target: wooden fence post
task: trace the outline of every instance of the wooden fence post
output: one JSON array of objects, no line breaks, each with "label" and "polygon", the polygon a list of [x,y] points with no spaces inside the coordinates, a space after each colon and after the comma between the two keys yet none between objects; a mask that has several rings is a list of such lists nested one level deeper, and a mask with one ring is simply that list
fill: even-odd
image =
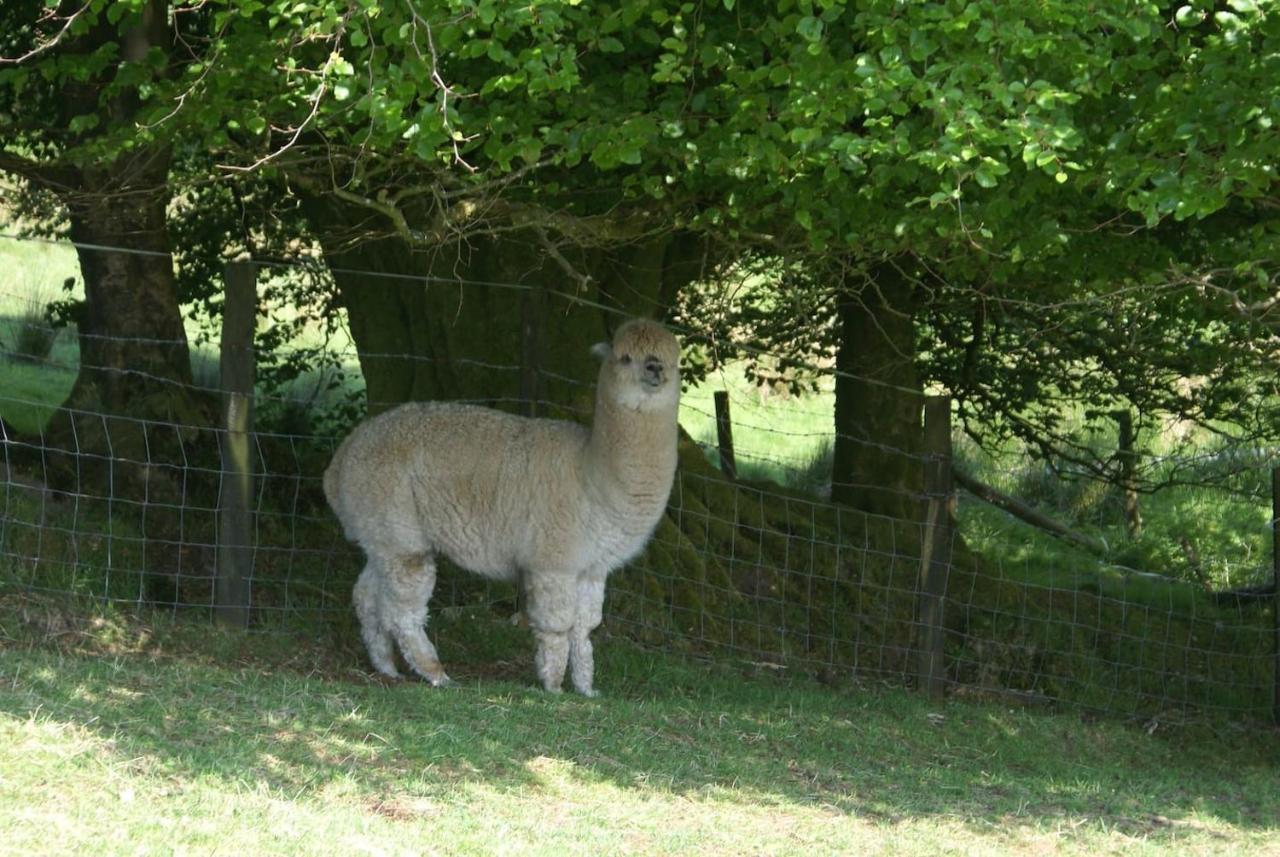
[{"label": "wooden fence post", "polygon": [[1273,617],[1274,635],[1273,714],[1274,722],[1280,726],[1280,467],[1274,467],[1272,473],[1272,524],[1273,546]]},{"label": "wooden fence post", "polygon": [[952,519],[954,507],[954,495],[952,487],[951,402],[945,395],[926,398],[924,409],[924,432],[926,515],[922,540],[918,610],[918,688],[932,698],[942,698],[946,684],[943,649],[945,638],[944,604],[952,557]]},{"label": "wooden fence post", "polygon": [[255,368],[253,345],[256,316],[256,266],[247,260],[228,263],[225,272],[225,297],[220,359],[223,397],[223,429],[220,442],[222,467],[219,501],[219,529],[215,611],[219,625],[244,629],[248,625],[251,599],[250,586],[253,560],[252,537],[252,501],[254,489],[251,434],[253,426],[252,409]]},{"label": "wooden fence post", "polygon": [[732,435],[732,427],[729,400],[727,391],[715,391],[713,395],[715,410],[720,466],[721,471],[730,479],[736,479],[736,463]]},{"label": "wooden fence post", "polygon": [[534,417],[538,415],[542,384],[540,372],[543,317],[543,304],[542,289],[535,287],[524,290],[521,296],[521,353],[519,383],[520,409],[523,416]]},{"label": "wooden fence post", "polygon": [[[542,360],[542,335],[544,323],[544,296],[541,287],[532,287],[523,291],[521,297],[521,345],[519,379],[519,410],[524,417],[536,418],[539,414],[542,391],[542,382],[540,369]],[[526,588],[524,584],[523,570],[517,570],[516,585],[516,623],[527,625],[528,608]]]}]

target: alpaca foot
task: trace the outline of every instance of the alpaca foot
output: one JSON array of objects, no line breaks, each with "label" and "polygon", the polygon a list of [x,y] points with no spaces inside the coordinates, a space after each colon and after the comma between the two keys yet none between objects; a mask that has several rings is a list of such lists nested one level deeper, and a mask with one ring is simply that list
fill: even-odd
[{"label": "alpaca foot", "polygon": [[445,688],[456,687],[458,683],[441,671],[439,674],[433,677],[425,677],[426,681],[436,688]]},{"label": "alpaca foot", "polygon": [[440,688],[454,686],[455,682],[447,675],[439,664],[436,664],[435,668],[429,669],[414,669],[414,673],[423,681],[434,687]]}]

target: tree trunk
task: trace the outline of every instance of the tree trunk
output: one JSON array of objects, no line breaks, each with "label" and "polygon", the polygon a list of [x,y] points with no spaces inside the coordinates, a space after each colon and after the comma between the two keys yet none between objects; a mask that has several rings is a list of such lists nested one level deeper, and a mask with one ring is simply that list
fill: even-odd
[{"label": "tree trunk", "polygon": [[840,333],[835,390],[835,439],[832,497],[836,502],[898,520],[919,521],[923,471],[921,456],[923,438],[922,413],[923,396],[915,361],[914,303],[913,286],[891,261],[874,266],[861,284],[850,284],[838,307]]},{"label": "tree trunk", "polygon": [[[3,165],[57,195],[67,209],[71,236],[76,243],[86,294],[78,315],[81,367],[70,395],[49,426],[50,439],[61,448],[98,457],[147,461],[150,451],[138,418],[191,426],[207,426],[215,411],[191,390],[191,370],[166,228],[171,146],[157,143],[121,149],[113,158],[99,157],[88,167],[13,158]],[[65,118],[81,114],[97,114],[101,127],[127,127],[134,122],[143,98],[136,89],[117,78],[123,63],[138,63],[172,48],[168,4],[162,0],[149,0],[123,12],[123,18],[92,17],[88,31],[65,48],[74,57],[112,46],[114,60],[89,77],[66,86],[61,95]]]},{"label": "tree trunk", "polygon": [[[84,190],[69,207],[71,236],[76,245],[85,287],[85,303],[78,319],[81,369],[69,399],[73,402],[91,401],[104,412],[115,415],[131,414],[178,420],[189,408],[183,403],[192,381],[189,351],[178,300],[166,226],[168,152],[152,152],[128,160],[146,160],[142,165],[116,163],[105,171],[89,170],[84,174]],[[140,183],[122,188],[115,180],[117,174],[132,171]]]}]

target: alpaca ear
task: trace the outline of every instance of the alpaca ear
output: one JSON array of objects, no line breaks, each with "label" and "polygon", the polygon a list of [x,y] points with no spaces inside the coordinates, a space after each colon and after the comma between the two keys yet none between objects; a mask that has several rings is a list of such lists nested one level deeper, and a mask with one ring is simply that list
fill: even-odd
[{"label": "alpaca ear", "polygon": [[604,361],[608,359],[612,352],[612,348],[610,344],[606,342],[600,342],[593,345],[590,349],[590,352],[597,360]]}]

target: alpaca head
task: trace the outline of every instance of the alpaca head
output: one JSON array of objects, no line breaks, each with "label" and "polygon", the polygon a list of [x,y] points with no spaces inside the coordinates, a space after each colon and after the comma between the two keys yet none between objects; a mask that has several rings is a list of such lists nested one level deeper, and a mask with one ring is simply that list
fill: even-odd
[{"label": "alpaca head", "polygon": [[632,319],[618,328],[611,343],[599,343],[591,350],[602,361],[597,394],[628,410],[649,412],[674,409],[678,403],[680,392],[679,344],[672,334],[656,322]]}]

